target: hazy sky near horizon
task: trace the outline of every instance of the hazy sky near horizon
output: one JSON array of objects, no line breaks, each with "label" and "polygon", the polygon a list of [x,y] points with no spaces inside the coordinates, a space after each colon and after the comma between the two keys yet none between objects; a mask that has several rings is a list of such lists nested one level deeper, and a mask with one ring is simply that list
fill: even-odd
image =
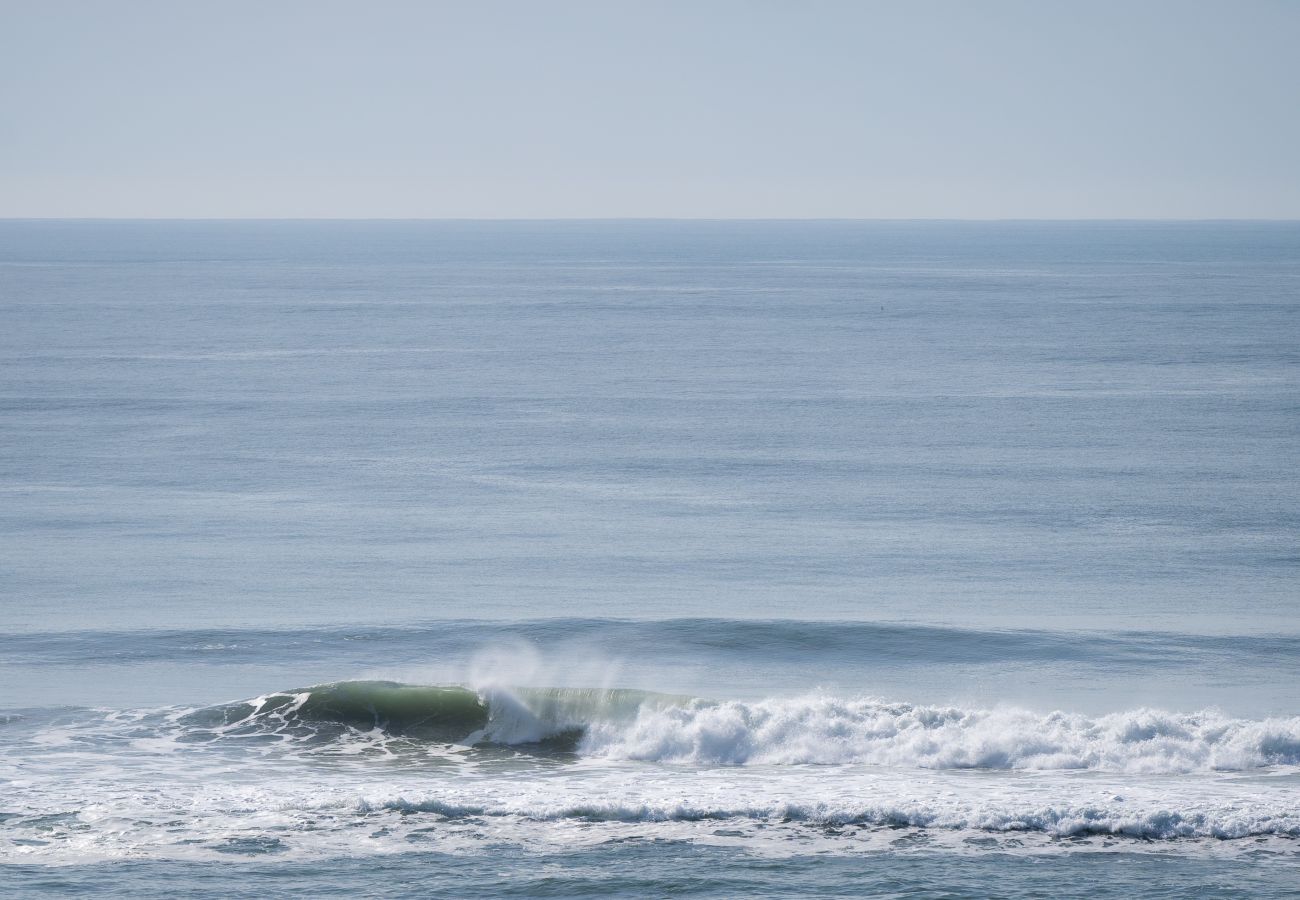
[{"label": "hazy sky near horizon", "polygon": [[303,2],[89,2],[0,0],[0,217],[629,217],[1300,218],[1300,0],[1097,2],[774,2],[767,0],[672,2]]}]

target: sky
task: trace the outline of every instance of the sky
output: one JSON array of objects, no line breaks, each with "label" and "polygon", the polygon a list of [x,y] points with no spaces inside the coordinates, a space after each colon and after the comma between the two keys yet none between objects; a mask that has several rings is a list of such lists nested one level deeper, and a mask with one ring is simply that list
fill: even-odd
[{"label": "sky", "polygon": [[815,0],[603,0],[599,2],[198,0],[0,0],[0,217],[389,218],[1300,218],[1300,0],[1017,2],[819,2]]}]

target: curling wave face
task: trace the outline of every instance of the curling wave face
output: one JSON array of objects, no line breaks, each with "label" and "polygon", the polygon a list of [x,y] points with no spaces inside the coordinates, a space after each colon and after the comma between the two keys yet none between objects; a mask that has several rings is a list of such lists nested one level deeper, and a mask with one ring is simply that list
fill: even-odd
[{"label": "curling wave face", "polygon": [[190,742],[248,739],[264,742],[269,738],[291,745],[324,746],[366,738],[413,743],[442,743],[467,747],[543,744],[575,750],[592,722],[634,721],[637,716],[688,701],[684,698],[633,690],[554,688],[471,688],[460,686],[426,686],[384,681],[349,681],[273,693],[242,701],[188,712],[175,719],[181,728],[179,739]]}]

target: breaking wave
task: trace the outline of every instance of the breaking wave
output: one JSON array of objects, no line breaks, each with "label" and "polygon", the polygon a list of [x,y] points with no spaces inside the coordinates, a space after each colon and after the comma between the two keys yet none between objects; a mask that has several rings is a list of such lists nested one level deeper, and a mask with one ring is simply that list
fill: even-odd
[{"label": "breaking wave", "polygon": [[386,682],[344,682],[264,695],[254,699],[192,712],[180,719],[186,741],[267,738],[320,745],[363,735],[468,746],[548,744],[587,758],[712,766],[857,764],[925,769],[1088,770],[1144,774],[1234,771],[1300,764],[1300,717],[1237,720],[1212,710],[1184,714],[1144,708],[1098,716],[1007,708],[968,709],[816,695],[751,702],[719,702],[628,690],[466,688],[459,686],[423,686]]}]

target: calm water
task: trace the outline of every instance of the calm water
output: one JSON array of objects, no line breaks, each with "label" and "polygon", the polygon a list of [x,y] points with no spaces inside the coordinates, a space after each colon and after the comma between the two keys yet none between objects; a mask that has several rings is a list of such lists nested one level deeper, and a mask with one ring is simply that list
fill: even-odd
[{"label": "calm water", "polygon": [[1300,887],[1300,223],[145,223],[8,221],[0,234],[0,891],[264,896],[267,892],[503,894],[889,894],[1041,896],[1075,884],[1080,892],[1284,896]]}]

